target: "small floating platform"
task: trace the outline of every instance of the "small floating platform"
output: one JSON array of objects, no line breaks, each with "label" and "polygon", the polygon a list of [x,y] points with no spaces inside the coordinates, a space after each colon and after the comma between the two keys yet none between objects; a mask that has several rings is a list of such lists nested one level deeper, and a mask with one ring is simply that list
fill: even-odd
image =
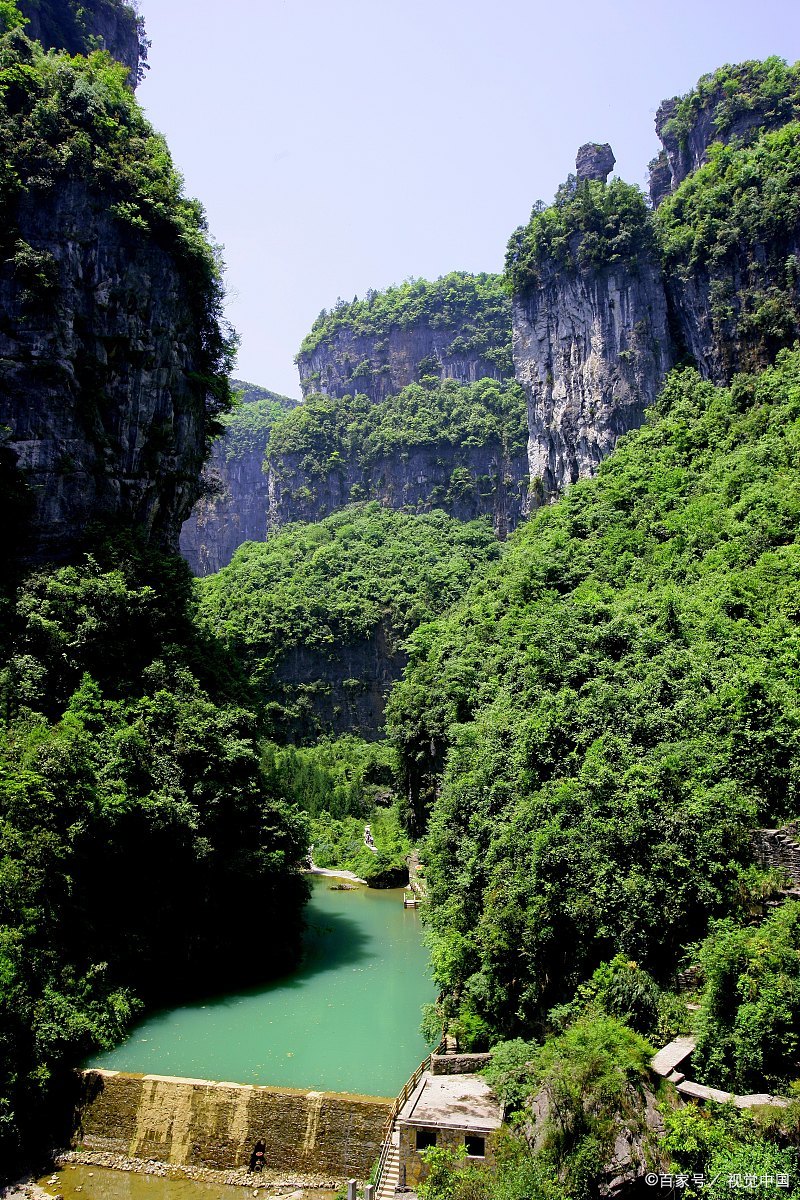
[{"label": "small floating platform", "polygon": [[417,896],[412,893],[404,892],[403,903],[404,908],[413,908],[415,909],[420,906],[421,901]]}]

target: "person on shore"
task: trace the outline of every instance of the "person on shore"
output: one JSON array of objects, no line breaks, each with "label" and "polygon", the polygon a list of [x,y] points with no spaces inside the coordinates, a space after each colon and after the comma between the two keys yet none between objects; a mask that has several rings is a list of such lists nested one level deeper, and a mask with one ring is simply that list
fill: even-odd
[{"label": "person on shore", "polygon": [[263,1170],[265,1163],[265,1152],[266,1148],[264,1140],[258,1140],[255,1145],[254,1149],[251,1156],[249,1168],[250,1173],[259,1173]]}]

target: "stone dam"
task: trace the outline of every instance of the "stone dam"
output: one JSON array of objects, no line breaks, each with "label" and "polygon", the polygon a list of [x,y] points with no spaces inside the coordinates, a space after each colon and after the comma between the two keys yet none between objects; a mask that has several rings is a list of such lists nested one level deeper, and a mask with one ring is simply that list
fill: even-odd
[{"label": "stone dam", "polygon": [[352,1177],[367,1179],[380,1151],[382,1134],[394,1099],[301,1089],[227,1083],[91,1069],[82,1072],[74,1141],[79,1149],[188,1167],[199,1167],[222,1171],[246,1169],[256,1142],[262,1140],[266,1145],[265,1161],[267,1169],[293,1173],[306,1179],[343,1180]]}]

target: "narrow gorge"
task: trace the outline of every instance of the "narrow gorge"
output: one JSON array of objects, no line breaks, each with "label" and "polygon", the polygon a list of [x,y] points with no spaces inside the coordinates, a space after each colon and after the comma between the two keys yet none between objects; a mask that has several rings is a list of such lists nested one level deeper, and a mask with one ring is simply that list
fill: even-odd
[{"label": "narrow gorge", "polygon": [[[321,311],[295,357],[302,400],[232,377],[238,338],[227,322],[221,250],[142,105],[149,41],[141,13],[120,0],[0,0],[0,493],[10,516],[0,586],[0,1184],[46,1166],[94,1199],[120,1169],[197,1189],[233,1186],[292,1200],[329,1200],[355,1176],[387,1200],[409,1180],[422,1200],[635,1200],[659,1179],[780,1177],[797,1198],[797,1047],[800,1037],[800,908],[784,863],[757,848],[783,845],[797,824],[800,769],[800,408],[800,67],[775,58],[723,67],[658,108],[649,194],[618,177],[610,144],[585,142],[566,181],[509,237],[503,274],[454,270],[434,280],[414,278]],[[689,1045],[694,1090],[764,1099],[749,1112],[697,1106],[651,1067],[655,1048]],[[253,189],[230,180],[244,206]]]}]

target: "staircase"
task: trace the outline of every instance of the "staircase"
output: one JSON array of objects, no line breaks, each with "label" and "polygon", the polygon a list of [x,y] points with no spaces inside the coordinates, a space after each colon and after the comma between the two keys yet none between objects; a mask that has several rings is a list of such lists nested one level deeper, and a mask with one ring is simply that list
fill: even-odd
[{"label": "staircase", "polygon": [[394,1122],[390,1136],[388,1152],[385,1157],[375,1200],[394,1200],[395,1192],[399,1184],[399,1131]]},{"label": "staircase", "polygon": [[[397,1117],[431,1063],[431,1054],[419,1065],[394,1102],[385,1128],[375,1182],[376,1191],[375,1200],[394,1200],[396,1190],[399,1185],[399,1128],[397,1122]],[[433,1053],[438,1054],[445,1052],[446,1044],[443,1040]]]}]

